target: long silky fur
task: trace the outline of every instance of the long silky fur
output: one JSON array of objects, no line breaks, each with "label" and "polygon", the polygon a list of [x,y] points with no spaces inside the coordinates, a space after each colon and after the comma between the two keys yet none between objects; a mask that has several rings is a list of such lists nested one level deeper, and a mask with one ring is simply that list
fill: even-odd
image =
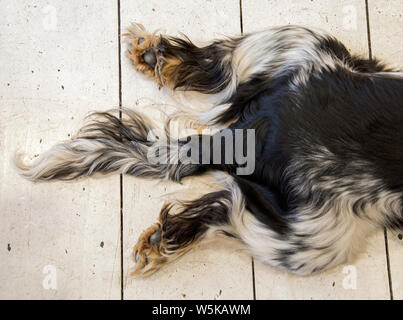
[{"label": "long silky fur", "polygon": [[[15,159],[15,163],[21,175],[32,181],[57,179],[62,180],[71,180],[83,176],[88,176],[98,173],[105,173],[118,172],[144,178],[167,179],[178,181],[182,177],[190,174],[196,168],[191,165],[183,165],[171,157],[178,157],[178,140],[172,140],[161,131],[162,136],[156,136],[153,132],[153,127],[150,121],[145,117],[132,110],[123,109],[123,119],[118,118],[119,110],[92,113],[88,118],[88,122],[75,137],[68,141],[56,145],[42,155],[31,165],[24,164],[20,155]],[[154,163],[149,161],[149,156],[159,152],[167,152],[167,163]]]},{"label": "long silky fur", "polygon": [[[236,165],[197,165],[181,162],[178,152],[185,140],[176,140],[171,144],[168,130],[162,138],[151,134],[152,124],[136,112],[125,110],[123,120],[110,112],[93,114],[89,122],[74,139],[51,148],[30,167],[18,162],[21,174],[29,180],[71,179],[100,172],[105,173],[116,171],[146,178],[179,180],[206,171],[226,171],[225,178],[212,178],[217,184],[216,190],[198,199],[165,206],[160,215],[163,244],[168,255],[183,252],[210,233],[218,232],[240,240],[258,260],[300,275],[306,275],[333,267],[353,257],[375,228],[403,229],[403,73],[393,72],[377,59],[367,59],[351,54],[340,41],[322,31],[295,26],[273,28],[239,37],[217,40],[204,47],[197,47],[189,39],[161,36],[158,47],[159,61],[177,59],[170,66],[170,82],[173,88],[214,95],[216,103],[208,111],[195,111],[194,119],[201,123],[229,126],[230,130],[255,130],[255,172],[246,176],[236,175]],[[165,150],[167,158],[174,161],[151,163],[147,154]],[[133,38],[139,31],[146,34],[142,26],[129,32]]]}]

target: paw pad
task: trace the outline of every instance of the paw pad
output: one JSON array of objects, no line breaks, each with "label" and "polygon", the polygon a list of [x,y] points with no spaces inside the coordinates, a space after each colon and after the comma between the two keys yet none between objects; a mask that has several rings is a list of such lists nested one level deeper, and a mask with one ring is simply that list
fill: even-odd
[{"label": "paw pad", "polygon": [[158,269],[162,264],[166,262],[167,258],[161,255],[160,249],[162,237],[162,233],[159,222],[152,226],[143,232],[134,248],[133,253],[134,260],[136,264],[133,275],[146,275],[151,273]]},{"label": "paw pad", "polygon": [[151,235],[150,239],[150,243],[155,245],[159,247],[161,240],[161,235],[162,237],[161,230],[162,229],[158,229],[156,232]]},{"label": "paw pad", "polygon": [[157,61],[156,56],[153,50],[154,49],[150,49],[146,51],[143,56],[144,62],[153,68],[155,67]]}]

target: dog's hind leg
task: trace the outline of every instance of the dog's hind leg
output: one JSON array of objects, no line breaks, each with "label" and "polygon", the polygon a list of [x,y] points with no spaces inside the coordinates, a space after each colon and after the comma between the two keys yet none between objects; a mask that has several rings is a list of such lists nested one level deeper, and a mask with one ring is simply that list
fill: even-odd
[{"label": "dog's hind leg", "polygon": [[146,32],[142,25],[133,23],[125,35],[129,41],[129,45],[127,54],[128,58],[132,60],[135,70],[143,73],[148,76],[153,77],[157,83],[161,86],[165,85],[173,89],[196,91],[207,94],[213,94],[220,93],[225,95],[226,90],[229,96],[235,89],[236,85],[235,81],[237,77],[233,77],[232,58],[232,53],[237,43],[237,39],[228,39],[216,40],[208,45],[201,47],[196,46],[186,37],[181,38],[163,35],[155,33],[151,34]]},{"label": "dog's hind leg", "polygon": [[214,189],[218,190],[208,193],[195,200],[189,201],[178,201],[167,204],[161,210],[158,222],[154,224],[142,233],[133,251],[133,257],[136,263],[133,273],[133,275],[144,276],[148,275],[157,270],[165,264],[175,259],[188,251],[203,239],[205,239],[217,233],[236,237],[235,231],[231,228],[231,216],[238,212],[242,211],[244,207],[243,198],[236,188],[232,189],[221,185]]},{"label": "dog's hind leg", "polygon": [[325,71],[348,67],[353,70],[362,70],[369,67],[365,65],[365,61],[355,60],[351,57],[347,49],[338,41],[324,32],[295,26],[276,27],[236,37],[215,40],[204,46],[197,46],[184,36],[180,38],[155,33],[151,34],[147,33],[142,25],[133,24],[126,35],[130,43],[128,53],[128,57],[132,60],[136,70],[154,78],[161,87],[165,85],[175,90],[192,91],[204,94],[214,95],[210,110],[194,117],[203,124],[217,124],[226,125],[239,118],[246,105],[258,94],[268,89],[275,91],[281,86],[287,85],[294,89],[305,86],[313,74],[319,75]]}]

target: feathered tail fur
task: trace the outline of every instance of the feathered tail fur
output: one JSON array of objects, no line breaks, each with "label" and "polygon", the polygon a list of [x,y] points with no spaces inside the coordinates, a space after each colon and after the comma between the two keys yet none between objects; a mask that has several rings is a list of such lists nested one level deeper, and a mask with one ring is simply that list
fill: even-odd
[{"label": "feathered tail fur", "polygon": [[15,163],[21,175],[32,181],[49,180],[53,179],[70,180],[82,176],[89,176],[98,172],[103,173],[118,172],[145,178],[170,179],[177,181],[198,169],[196,165],[180,163],[179,147],[180,141],[171,141],[166,133],[156,135],[149,120],[136,112],[124,109],[122,113],[122,120],[118,116],[118,110],[92,113],[89,117],[87,123],[72,140],[56,145],[42,155],[31,165],[27,165],[22,162],[21,157],[16,156]]}]

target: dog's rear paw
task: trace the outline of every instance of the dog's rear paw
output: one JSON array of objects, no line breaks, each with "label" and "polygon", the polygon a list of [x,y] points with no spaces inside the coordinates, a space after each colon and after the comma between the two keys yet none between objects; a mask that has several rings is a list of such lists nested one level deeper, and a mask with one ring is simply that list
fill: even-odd
[{"label": "dog's rear paw", "polygon": [[133,250],[133,254],[134,260],[136,264],[132,275],[141,276],[145,276],[151,274],[157,270],[167,261],[166,257],[162,255],[161,250],[162,231],[160,223],[156,223],[150,227],[142,233],[136,245]]},{"label": "dog's rear paw", "polygon": [[127,54],[128,57],[132,62],[136,71],[141,72],[152,78],[155,74],[155,68],[157,64],[157,59],[155,51],[159,41],[159,37],[156,35],[147,33],[144,27],[140,24],[133,23],[129,29],[128,27],[128,32],[124,35],[128,37],[129,43]]}]

